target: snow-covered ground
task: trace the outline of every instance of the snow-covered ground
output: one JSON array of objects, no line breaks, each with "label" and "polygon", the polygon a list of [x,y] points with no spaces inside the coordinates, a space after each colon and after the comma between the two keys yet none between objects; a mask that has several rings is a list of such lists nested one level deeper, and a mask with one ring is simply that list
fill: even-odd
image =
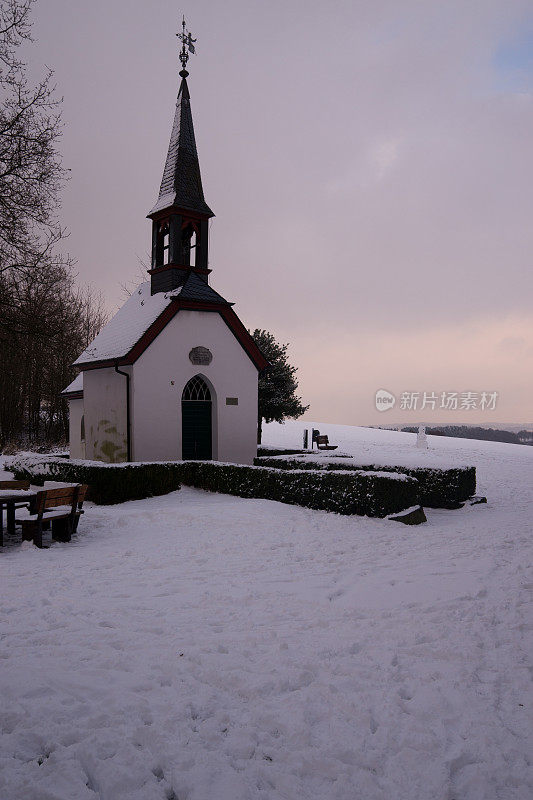
[{"label": "snow-covered ground", "polygon": [[[247,500],[185,488],[171,495],[107,507],[88,506],[75,540],[40,552],[30,544],[10,546],[0,553],[2,600],[0,652],[0,800],[319,800],[530,800],[533,796],[531,567],[533,447],[429,437],[431,450],[421,456],[431,462],[474,463],[478,468],[478,492],[488,496],[489,503],[456,511],[428,510],[428,524],[411,528],[384,520],[340,516],[261,500]],[[418,457],[415,435],[314,423],[340,449],[366,461]],[[299,446],[303,422],[266,426],[266,443]]]}]

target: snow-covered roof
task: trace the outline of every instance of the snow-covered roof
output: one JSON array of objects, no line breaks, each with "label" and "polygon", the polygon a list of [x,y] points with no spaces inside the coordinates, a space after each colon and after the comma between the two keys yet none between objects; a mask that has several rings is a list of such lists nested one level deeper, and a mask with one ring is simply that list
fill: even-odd
[{"label": "snow-covered roof", "polygon": [[126,356],[169,304],[176,298],[197,302],[206,302],[229,306],[233,305],[216,292],[206,281],[193,272],[183,271],[183,285],[167,292],[158,292],[152,296],[150,282],[145,282],[138,287],[114,317],[110,320],[93,341],[74,363],[80,365],[97,361],[105,361]]},{"label": "snow-covered roof", "polygon": [[80,365],[92,362],[120,358],[126,355],[175,297],[180,293],[181,289],[166,293],[161,292],[151,296],[151,282],[147,281],[139,286],[115,315],[104,327],[87,348],[74,363]]},{"label": "snow-covered roof", "polygon": [[61,392],[62,395],[71,394],[71,393],[83,391],[83,372],[77,375],[75,379]]}]

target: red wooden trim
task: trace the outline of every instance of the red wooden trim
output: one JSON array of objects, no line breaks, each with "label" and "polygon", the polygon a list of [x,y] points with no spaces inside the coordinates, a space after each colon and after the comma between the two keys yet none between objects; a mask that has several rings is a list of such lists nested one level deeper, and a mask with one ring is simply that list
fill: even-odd
[{"label": "red wooden trim", "polygon": [[119,366],[127,365],[126,366],[130,364],[126,357],[121,357],[117,359],[107,359],[98,361],[88,362],[78,365],[80,371],[87,371],[93,369],[110,368],[108,367],[114,368],[117,362]]},{"label": "red wooden trim", "polygon": [[182,300],[178,298],[169,304],[128,353],[119,359],[111,359],[79,365],[82,371],[99,368],[112,367],[116,364],[123,365],[133,364],[155,339],[177,313],[180,309],[213,312],[219,313],[258,370],[261,371],[268,366],[268,362],[265,358],[244,326],[230,306],[220,303],[213,303]]},{"label": "red wooden trim", "polygon": [[[186,217],[190,220],[198,221],[211,219],[211,215],[202,212],[194,211],[175,205],[172,205],[160,210],[152,214],[147,215],[147,218],[151,219],[154,221],[158,221],[173,214],[177,214]],[[216,216],[213,213],[212,216]]]},{"label": "red wooden trim", "polygon": [[175,264],[168,264],[166,265],[147,270],[147,273],[150,275],[157,274],[166,271],[170,269],[179,269],[183,271],[188,271],[195,272],[201,274],[208,275],[213,271],[210,269],[206,269],[183,265]]},{"label": "red wooden trim", "polygon": [[233,310],[227,306],[220,314],[228,325],[259,371],[262,371],[268,367],[269,363],[253,339],[251,335]]},{"label": "red wooden trim", "polygon": [[176,302],[172,301],[163,311],[142,336],[130,351],[126,355],[127,363],[134,363],[139,357],[176,314],[178,310]]},{"label": "red wooden trim", "polygon": [[181,299],[177,296],[176,301],[180,308],[188,310],[197,310],[216,311],[221,312],[221,310],[227,307],[225,303],[212,302]]},{"label": "red wooden trim", "polygon": [[199,220],[192,217],[186,217],[182,222],[182,230],[183,230],[191,223],[195,233],[199,235],[199,231],[198,224]]},{"label": "red wooden trim", "polygon": [[220,314],[243,348],[260,372],[270,365],[257,346],[254,340],[231,307],[225,304],[221,304],[183,300],[178,299],[177,302],[180,308],[186,309],[197,310],[216,311]]}]

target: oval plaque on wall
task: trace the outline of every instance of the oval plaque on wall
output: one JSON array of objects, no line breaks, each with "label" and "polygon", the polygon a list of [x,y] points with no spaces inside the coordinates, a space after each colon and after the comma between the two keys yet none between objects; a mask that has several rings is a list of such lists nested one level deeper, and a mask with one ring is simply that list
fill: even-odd
[{"label": "oval plaque on wall", "polygon": [[207,348],[202,346],[199,346],[192,348],[189,354],[189,359],[192,364],[197,365],[209,365],[213,358],[211,351]]}]

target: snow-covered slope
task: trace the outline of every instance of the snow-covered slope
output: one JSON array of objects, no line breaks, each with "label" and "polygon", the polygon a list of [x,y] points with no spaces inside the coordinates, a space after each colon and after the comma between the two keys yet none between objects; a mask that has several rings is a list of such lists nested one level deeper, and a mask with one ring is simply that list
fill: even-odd
[{"label": "snow-covered slope", "polygon": [[[423,458],[475,464],[488,504],[454,511],[428,510],[428,524],[411,528],[384,520],[344,517],[261,500],[247,500],[188,489],[165,496],[111,507],[88,507],[74,542],[38,552],[31,545],[13,546],[0,554],[3,608],[0,647],[0,799],[5,800],[275,800],[529,800],[533,795],[531,718],[532,692],[531,546],[533,447],[429,437],[431,449]],[[341,449],[368,460],[419,457],[414,435],[315,423]],[[304,422],[266,426],[265,442],[298,447]]]},{"label": "snow-covered slope", "polygon": [[[397,464],[405,466],[449,466],[476,465],[478,494],[487,494],[500,505],[502,500],[514,493],[515,474],[522,473],[527,486],[533,490],[533,447],[486,441],[434,436],[427,436],[429,446],[427,450],[421,450],[416,447],[417,434],[362,427],[337,425],[317,422],[288,421],[282,425],[275,423],[264,426],[263,444],[284,447],[302,447],[303,430],[315,428],[328,435],[330,443],[338,445],[338,452],[344,452],[354,456],[360,463]],[[335,457],[336,450],[330,454]]]}]

